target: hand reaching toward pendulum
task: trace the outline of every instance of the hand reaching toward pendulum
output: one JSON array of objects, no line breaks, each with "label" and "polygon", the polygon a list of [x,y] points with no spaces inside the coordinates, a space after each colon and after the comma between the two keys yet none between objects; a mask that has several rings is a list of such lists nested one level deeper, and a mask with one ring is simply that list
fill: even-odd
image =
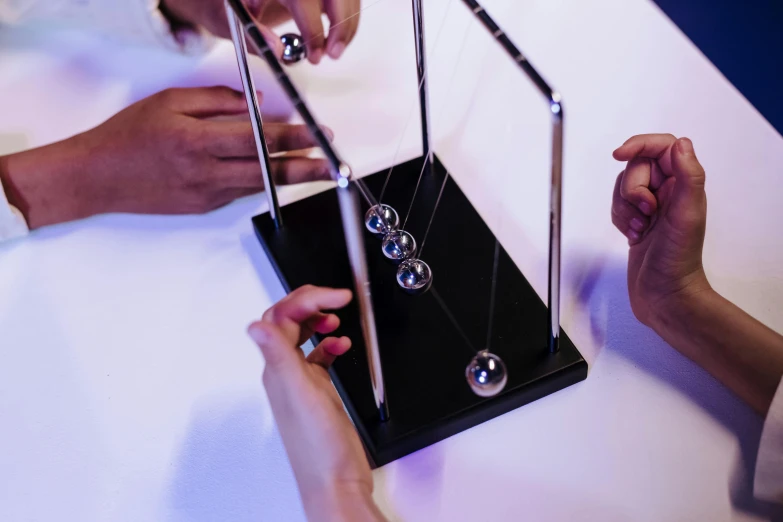
[{"label": "hand reaching toward pendulum", "polygon": [[329,334],[339,326],[339,317],[321,310],[343,308],[351,299],[351,291],[305,286],[294,291],[264,313],[263,318],[249,327],[249,334],[259,346],[265,360],[263,382],[295,476],[308,520],[323,522],[381,521],[386,520],[372,501],[373,485],[371,471],[360,440],[332,384],[327,371],[332,362],[351,347],[348,337],[327,337],[306,358],[300,348],[314,333]]},{"label": "hand reaching toward pendulum", "polygon": [[[119,212],[158,214],[202,213],[222,206],[236,199],[265,189],[244,95],[225,87],[166,90],[133,104],[94,129],[57,143],[0,158],[0,179],[10,203],[21,211],[31,229],[99,214]],[[280,184],[330,179],[328,164],[324,159],[285,156],[271,158],[272,177]],[[296,151],[317,146],[305,125],[267,124],[265,130],[270,152]]]},{"label": "hand reaching toward pendulum", "polygon": [[[319,63],[325,52],[333,59],[339,58],[347,45],[351,42],[358,28],[360,7],[360,0],[245,0],[245,4],[251,15],[261,22],[260,27],[268,44],[272,47],[278,57],[282,55],[283,47],[278,37],[265,24],[281,23],[286,17],[285,13],[293,18],[307,47],[307,56],[313,64]],[[201,26],[219,37],[229,38],[230,34],[223,0],[162,0],[161,9],[172,19],[183,24]],[[331,26],[326,36],[321,18],[323,13],[328,17]]]}]

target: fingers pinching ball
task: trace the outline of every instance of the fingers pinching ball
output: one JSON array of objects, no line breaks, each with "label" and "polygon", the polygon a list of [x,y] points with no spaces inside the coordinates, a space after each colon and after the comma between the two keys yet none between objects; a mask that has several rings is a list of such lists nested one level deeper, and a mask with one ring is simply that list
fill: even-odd
[{"label": "fingers pinching ball", "polygon": [[305,44],[301,36],[291,33],[281,35],[281,42],[283,45],[283,49],[282,61],[288,64],[292,64],[301,61],[307,57],[307,52]]},{"label": "fingers pinching ball", "polygon": [[412,257],[415,253],[417,248],[415,240],[412,235],[405,231],[401,230],[396,230],[387,234],[384,238],[382,244],[382,249],[385,256],[393,261],[400,262]]},{"label": "fingers pinching ball", "polygon": [[507,383],[507,375],[506,368],[502,360],[497,356],[486,350],[482,350],[471,360],[466,369],[466,378],[473,392],[477,395],[483,397],[491,397],[501,392]]},{"label": "fingers pinching ball", "polygon": [[[370,208],[365,215],[365,224],[367,229],[374,234],[381,236],[385,236],[389,233],[397,229],[399,222],[399,217],[396,211],[391,206],[384,204],[376,205]],[[382,214],[379,210],[379,206],[382,211]]]},{"label": "fingers pinching ball", "polygon": [[413,294],[418,294],[426,292],[430,287],[432,283],[432,273],[429,266],[423,260],[413,258],[403,261],[399,266],[397,272],[397,281],[400,287],[407,292]]}]

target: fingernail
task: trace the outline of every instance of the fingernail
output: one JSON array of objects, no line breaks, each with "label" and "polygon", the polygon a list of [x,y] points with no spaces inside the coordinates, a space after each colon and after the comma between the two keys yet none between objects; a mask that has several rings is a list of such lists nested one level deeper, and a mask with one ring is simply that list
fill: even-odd
[{"label": "fingernail", "polygon": [[267,342],[268,337],[265,331],[261,328],[254,325],[251,325],[248,330],[248,333],[253,340],[259,345],[264,344]]},{"label": "fingernail", "polygon": [[323,55],[323,51],[321,49],[317,49],[308,55],[311,57],[311,62],[314,64],[319,64],[321,60]]},{"label": "fingernail", "polygon": [[640,235],[639,233],[634,230],[629,230],[627,234],[629,240],[634,242],[639,240],[641,236]]},{"label": "fingernail", "polygon": [[637,231],[641,232],[644,230],[645,226],[643,221],[638,218],[633,218],[630,223],[631,228]]},{"label": "fingernail", "polygon": [[343,53],[345,49],[345,44],[341,42],[338,42],[330,46],[329,53],[330,57],[334,59],[338,59]]},{"label": "fingernail", "polygon": [[680,153],[685,154],[693,154],[694,152],[693,145],[690,139],[686,138],[680,138],[677,143],[678,147]]},{"label": "fingernail", "polygon": [[331,142],[334,138],[334,133],[330,128],[326,126],[321,126],[323,127],[321,128]]},{"label": "fingernail", "polygon": [[644,201],[639,204],[639,206],[640,210],[645,214],[650,215],[652,210],[650,204],[645,201]]}]

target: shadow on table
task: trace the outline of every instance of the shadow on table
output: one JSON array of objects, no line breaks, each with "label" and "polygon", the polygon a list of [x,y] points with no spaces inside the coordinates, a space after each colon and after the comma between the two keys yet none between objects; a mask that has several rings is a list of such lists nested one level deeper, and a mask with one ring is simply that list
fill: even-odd
[{"label": "shadow on table", "polygon": [[269,258],[254,233],[248,232],[240,235],[240,242],[264,288],[269,292],[269,297],[272,302],[276,302],[286,296],[286,292]]},{"label": "shadow on table", "polygon": [[[571,281],[567,282],[574,290],[583,306],[589,309],[592,332],[597,344],[616,352],[633,362],[635,366],[673,386],[736,435],[740,448],[740,458],[735,467],[729,489],[730,498],[736,509],[759,516],[769,517],[773,520],[783,520],[783,507],[756,500],[753,495],[753,480],[763,420],[738,398],[705,371],[673,349],[651,330],[636,320],[631,309],[627,289],[627,269],[625,264],[595,258],[572,270]],[[607,319],[604,325],[598,322],[603,318]]]},{"label": "shadow on table", "polygon": [[305,520],[294,479],[281,440],[276,434],[269,410],[258,397],[247,397],[232,401],[230,405],[214,405],[204,406],[194,413],[169,491],[169,520],[204,522],[222,520],[253,522],[279,520],[292,521]]}]

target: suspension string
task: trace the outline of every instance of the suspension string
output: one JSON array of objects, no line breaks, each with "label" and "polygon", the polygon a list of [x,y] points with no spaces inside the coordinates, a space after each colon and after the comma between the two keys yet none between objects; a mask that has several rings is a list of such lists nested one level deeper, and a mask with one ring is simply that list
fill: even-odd
[{"label": "suspension string", "polygon": [[433,285],[429,291],[439,304],[448,318],[452,323],[455,329],[461,336],[474,356],[478,351],[465,333],[460,327],[456,319]]},{"label": "suspension string", "polygon": [[[359,15],[363,12],[372,7],[386,0],[376,0],[376,1],[360,9],[360,10],[353,14],[334,24],[331,24],[329,30],[331,30],[336,27]],[[305,47],[309,43],[317,39],[326,35],[326,31],[322,31],[320,34],[315,35],[304,43]]]},{"label": "suspension string", "polygon": [[490,300],[487,337],[485,348],[486,350],[490,351],[491,338],[493,326],[495,304],[496,300],[497,276],[499,260],[499,254],[500,244],[496,235],[495,240],[493,267],[491,286]]},{"label": "suspension string", "polygon": [[[424,84],[429,76],[429,68],[425,70],[417,88],[417,96],[409,109],[405,124],[392,159],[390,168],[385,179],[379,198],[379,204],[382,204],[384,195],[389,182],[399,154],[404,138],[413,116],[416,107],[419,102],[419,94]],[[439,40],[445,26],[451,6],[453,2],[449,0],[429,54],[427,56],[427,63],[430,63],[430,58],[435,55]],[[426,158],[430,154],[431,150],[426,150],[424,157]],[[432,148],[428,143],[428,149]]]},{"label": "suspension string", "polygon": [[[409,216],[411,212],[416,195],[425,169],[427,164],[426,158],[430,155],[432,147],[432,142],[429,143],[429,149],[424,156],[425,160],[422,167],[411,201],[410,206],[406,215],[402,228],[404,230]],[[474,23],[472,20],[468,24],[457,55],[460,59],[464,52],[470,30]],[[440,200],[440,194],[432,213],[418,256],[421,258],[421,251],[423,250],[424,242],[428,233],[438,207]],[[448,85],[453,85],[458,70],[459,58],[453,71]],[[449,178],[449,173],[447,172],[440,190],[441,196],[446,183]],[[440,107],[440,112],[443,113],[445,109],[447,101],[445,96]]]}]

